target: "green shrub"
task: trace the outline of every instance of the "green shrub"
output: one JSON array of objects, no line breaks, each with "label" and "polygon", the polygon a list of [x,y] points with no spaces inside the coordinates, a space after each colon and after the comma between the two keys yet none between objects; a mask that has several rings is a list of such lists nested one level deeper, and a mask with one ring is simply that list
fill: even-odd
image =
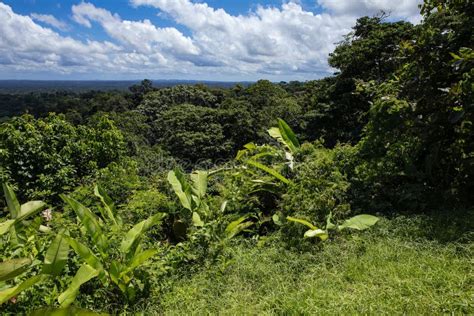
[{"label": "green shrub", "polygon": [[168,213],[170,207],[171,202],[169,198],[164,194],[160,192],[154,188],[147,188],[149,189],[138,190],[134,191],[130,197],[127,203],[123,208],[119,209],[119,212],[124,220],[128,222],[137,222],[144,219],[148,218],[152,214],[160,212],[164,213]]},{"label": "green shrub", "polygon": [[347,192],[350,186],[349,182],[344,174],[341,170],[339,162],[336,160],[343,150],[351,151],[351,147],[339,147],[333,150],[325,148],[319,143],[311,144],[305,143],[296,156],[297,163],[295,163],[293,182],[288,188],[287,192],[283,195],[281,203],[281,208],[285,215],[305,218],[314,222],[323,222],[328,214],[332,212],[335,218],[343,218],[347,216],[351,210]]},{"label": "green shrub", "polygon": [[81,178],[92,174],[100,168],[104,168],[110,163],[119,159],[123,153],[123,138],[120,132],[107,117],[103,116],[96,123],[94,127],[74,126],[67,122],[62,115],[51,114],[47,117],[42,119],[35,119],[30,115],[22,115],[0,125],[0,156],[2,169],[0,174],[22,190],[17,193],[22,198],[33,199],[40,198],[51,201],[56,199],[59,193],[70,190],[76,186]]}]

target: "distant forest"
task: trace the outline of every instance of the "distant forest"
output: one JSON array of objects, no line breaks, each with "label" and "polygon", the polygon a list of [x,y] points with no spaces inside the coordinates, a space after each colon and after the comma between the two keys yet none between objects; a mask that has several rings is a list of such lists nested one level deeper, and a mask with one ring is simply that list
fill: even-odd
[{"label": "distant forest", "polygon": [[[87,92],[92,90],[97,91],[107,91],[111,90],[126,91],[131,86],[140,82],[140,80],[0,80],[0,93],[5,94],[30,93],[39,92],[56,92],[60,91],[79,92]],[[212,87],[219,87],[228,88],[238,84],[247,85],[252,82],[237,82],[215,81],[179,80],[152,80],[154,87],[170,87],[182,84],[188,85],[201,84]]]}]

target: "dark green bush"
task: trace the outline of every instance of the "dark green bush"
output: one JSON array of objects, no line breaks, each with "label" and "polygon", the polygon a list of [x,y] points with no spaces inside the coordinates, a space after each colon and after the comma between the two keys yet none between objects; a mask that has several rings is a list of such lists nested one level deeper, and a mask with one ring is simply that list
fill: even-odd
[{"label": "dark green bush", "polygon": [[21,188],[18,194],[22,199],[39,199],[54,200],[59,193],[70,190],[78,184],[81,178],[91,175],[96,171],[119,159],[123,154],[123,135],[106,116],[99,117],[94,127],[82,126],[74,126],[65,120],[64,116],[51,114],[47,117],[42,119],[36,119],[29,115],[22,115],[0,125],[0,163],[4,179]]}]

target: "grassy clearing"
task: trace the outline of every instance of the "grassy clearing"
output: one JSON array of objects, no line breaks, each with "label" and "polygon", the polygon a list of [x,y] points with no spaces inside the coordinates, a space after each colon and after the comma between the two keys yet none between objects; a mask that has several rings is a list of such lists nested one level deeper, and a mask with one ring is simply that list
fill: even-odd
[{"label": "grassy clearing", "polygon": [[325,313],[336,314],[362,313],[393,314],[474,313],[474,299],[473,242],[442,243],[408,235],[412,222],[395,221],[385,221],[372,231],[338,238],[321,246],[312,246],[310,251],[301,252],[273,244],[260,247],[247,244],[237,244],[229,249],[232,259],[210,266],[196,274],[186,276],[176,275],[168,291],[148,307],[146,313],[185,314],[305,314]]}]

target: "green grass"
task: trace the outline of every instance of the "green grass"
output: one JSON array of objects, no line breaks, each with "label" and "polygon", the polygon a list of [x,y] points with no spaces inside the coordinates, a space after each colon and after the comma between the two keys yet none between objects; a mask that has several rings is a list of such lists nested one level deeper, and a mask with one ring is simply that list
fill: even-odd
[{"label": "green grass", "polygon": [[409,222],[402,222],[403,227],[397,227],[400,223],[396,221],[385,221],[370,232],[365,232],[342,237],[319,246],[311,246],[309,251],[291,250],[275,243],[260,247],[241,242],[228,249],[232,259],[211,265],[197,273],[186,276],[177,274],[166,292],[150,302],[145,314],[222,314],[226,315],[245,314],[314,314],[318,313],[339,314],[403,314],[474,313],[474,298],[473,243],[441,243],[428,240],[410,233]]}]

